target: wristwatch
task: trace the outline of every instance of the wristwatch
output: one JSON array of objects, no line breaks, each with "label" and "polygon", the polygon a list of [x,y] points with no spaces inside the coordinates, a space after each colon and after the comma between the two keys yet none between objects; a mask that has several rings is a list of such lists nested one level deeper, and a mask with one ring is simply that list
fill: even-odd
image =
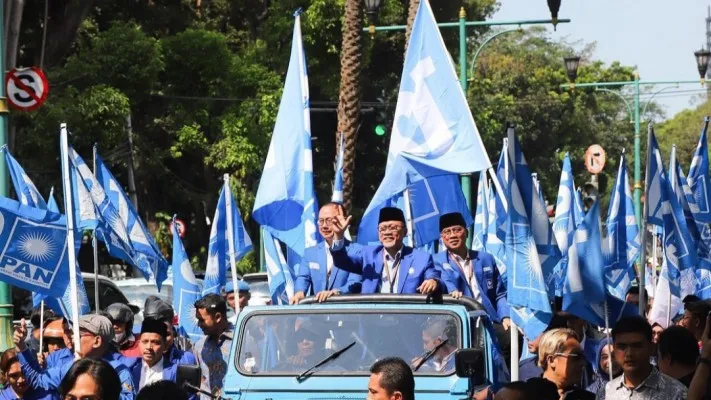
[{"label": "wristwatch", "polygon": [[710,368],[711,368],[711,359],[707,358],[700,357],[697,362],[697,366],[699,364],[704,364]]}]

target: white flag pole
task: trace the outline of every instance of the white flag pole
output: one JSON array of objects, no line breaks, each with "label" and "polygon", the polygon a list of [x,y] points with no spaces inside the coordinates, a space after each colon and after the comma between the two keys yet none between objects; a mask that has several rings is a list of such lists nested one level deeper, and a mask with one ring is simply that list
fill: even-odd
[{"label": "white flag pole", "polygon": [[[99,281],[98,274],[99,276],[98,253],[98,243],[95,230],[92,234],[93,260],[94,274],[94,282],[95,304],[95,313],[98,313],[100,309],[99,292]],[[96,148],[94,145],[93,150],[93,169],[94,177],[96,177]]]},{"label": "white flag pole", "polygon": [[67,126],[65,122],[60,125],[60,148],[63,179],[63,191],[66,217],[67,237],[67,253],[69,269],[70,285],[70,294],[73,335],[74,342],[75,358],[79,357],[78,352],[80,348],[79,313],[78,306],[76,264],[77,266],[74,235],[74,212],[72,202],[72,189],[70,176]]},{"label": "white flag pole", "polygon": [[[227,223],[226,224],[230,266],[231,266],[233,287],[236,302],[238,303],[238,297],[239,293],[237,279],[237,275],[236,260],[235,256],[233,223],[232,204],[233,199],[230,184],[230,174],[223,174],[225,198],[226,212],[225,214]],[[213,222],[217,224],[217,221]]]},{"label": "white flag pole", "polygon": [[510,372],[511,378],[511,382],[518,381],[519,379],[519,333],[517,325],[510,319],[511,324],[509,328],[510,334],[511,366]]},{"label": "white flag pole", "polygon": [[408,188],[404,191],[405,209],[405,215],[407,231],[408,231],[407,236],[409,241],[409,245],[414,248],[415,247],[414,234],[413,228],[414,229],[412,217],[410,198],[410,189]]},{"label": "white flag pole", "polygon": [[39,349],[39,353],[43,353],[43,345],[44,323],[45,301],[43,300],[41,301],[40,310],[40,328]]}]

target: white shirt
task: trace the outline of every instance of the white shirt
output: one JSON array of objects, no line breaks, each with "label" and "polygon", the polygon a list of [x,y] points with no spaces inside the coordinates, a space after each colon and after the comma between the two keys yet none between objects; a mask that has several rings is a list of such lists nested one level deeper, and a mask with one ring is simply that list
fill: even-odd
[{"label": "white shirt", "polygon": [[161,358],[153,367],[149,367],[147,363],[142,359],[141,376],[138,389],[140,390],[145,386],[154,382],[158,381],[163,380],[163,360]]},{"label": "white shirt", "polygon": [[329,246],[325,246],[326,260],[327,271],[326,282],[326,290],[330,290],[329,284],[330,282],[330,278],[333,268],[333,259]]},{"label": "white shirt", "polygon": [[[388,252],[383,248],[384,260],[384,264],[381,276],[381,288],[380,293],[398,293],[398,275],[400,262],[402,255],[402,247],[396,254],[394,258],[390,256]],[[392,292],[390,291],[392,286]]]},{"label": "white shirt", "polygon": [[458,254],[450,253],[450,256],[457,265],[462,271],[472,292],[472,296],[477,302],[481,303],[481,294],[479,285],[473,272],[473,268],[472,261],[468,256],[466,260],[462,259]]}]

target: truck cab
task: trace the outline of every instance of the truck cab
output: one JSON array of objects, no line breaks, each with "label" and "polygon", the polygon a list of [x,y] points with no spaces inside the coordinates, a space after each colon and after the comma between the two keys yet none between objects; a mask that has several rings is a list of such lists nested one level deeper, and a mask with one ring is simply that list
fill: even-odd
[{"label": "truck cab", "polygon": [[[313,298],[304,299],[300,305],[247,307],[239,314],[222,395],[226,398],[243,400],[366,399],[370,367],[376,360],[388,357],[400,357],[412,366],[415,378],[415,395],[418,400],[468,399],[478,385],[494,381],[491,336],[485,327],[487,316],[481,305],[469,298],[455,299],[446,296],[436,301],[424,295],[379,295],[336,296],[319,305]],[[427,357],[437,347],[438,351]]]}]

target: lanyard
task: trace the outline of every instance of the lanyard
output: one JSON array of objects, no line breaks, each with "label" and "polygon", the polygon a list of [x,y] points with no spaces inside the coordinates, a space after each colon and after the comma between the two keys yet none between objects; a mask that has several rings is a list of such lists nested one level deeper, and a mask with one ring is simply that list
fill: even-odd
[{"label": "lanyard", "polygon": [[391,270],[387,262],[387,252],[383,250],[383,264],[387,279],[390,284],[390,293],[394,293],[393,288],[396,283],[399,271],[399,267],[401,260],[401,256],[397,254],[392,267],[392,269],[394,272],[394,276],[391,277]]}]

